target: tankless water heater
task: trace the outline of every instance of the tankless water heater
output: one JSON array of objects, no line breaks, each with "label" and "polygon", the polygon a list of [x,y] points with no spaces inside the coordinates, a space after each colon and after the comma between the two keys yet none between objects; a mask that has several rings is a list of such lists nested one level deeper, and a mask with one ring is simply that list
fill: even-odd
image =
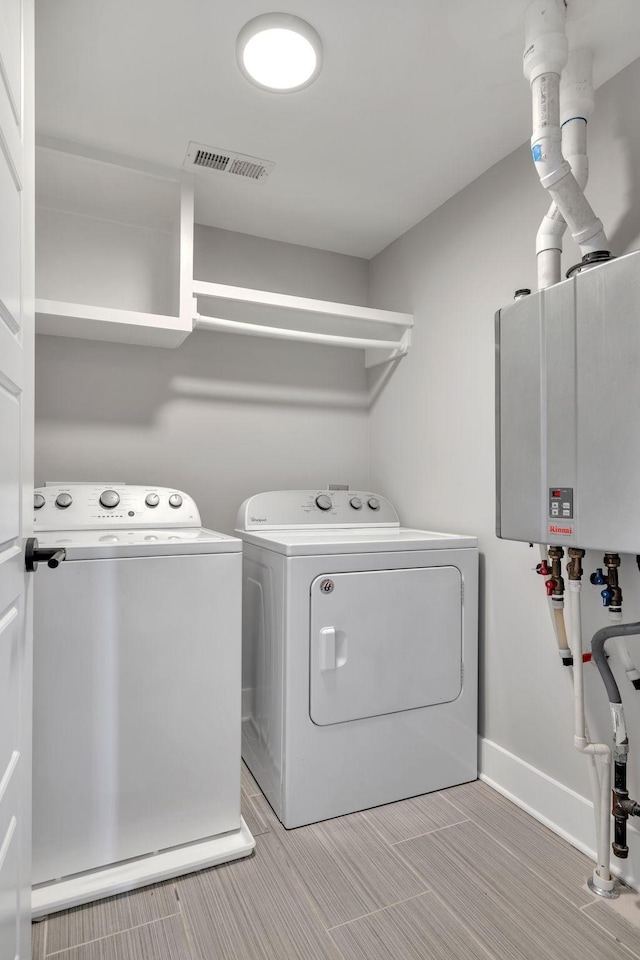
[{"label": "tankless water heater", "polygon": [[497,534],[501,538],[640,554],[640,251],[589,268],[561,283],[513,302],[496,314],[496,426]]}]

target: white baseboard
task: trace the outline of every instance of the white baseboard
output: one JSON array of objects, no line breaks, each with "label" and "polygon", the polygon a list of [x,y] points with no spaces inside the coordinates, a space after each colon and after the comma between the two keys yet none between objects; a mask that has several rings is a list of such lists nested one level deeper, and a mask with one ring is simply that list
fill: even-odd
[{"label": "white baseboard", "polygon": [[[488,784],[589,857],[595,861],[595,829],[593,804],[587,799],[492,741],[479,738],[479,777]],[[629,859],[623,862],[612,857],[612,871],[634,889],[640,888],[640,834],[629,824],[628,831]]]},{"label": "white baseboard", "polygon": [[52,913],[67,909],[154,883],[248,856],[255,846],[255,840],[241,816],[239,829],[194,843],[104,867],[68,878],[43,884],[32,888],[32,919],[37,919]]}]

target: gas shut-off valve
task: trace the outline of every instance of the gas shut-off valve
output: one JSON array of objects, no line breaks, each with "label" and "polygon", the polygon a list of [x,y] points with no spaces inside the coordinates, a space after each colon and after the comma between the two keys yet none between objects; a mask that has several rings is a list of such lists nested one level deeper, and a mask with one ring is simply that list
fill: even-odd
[{"label": "gas shut-off valve", "polygon": [[621,606],[622,602],[622,592],[618,582],[618,569],[620,565],[620,556],[616,553],[604,553],[603,564],[607,569],[607,574],[605,575],[602,567],[597,568],[595,572],[591,574],[590,579],[591,585],[606,585],[600,593],[602,600],[602,605],[608,609],[612,621],[621,620],[622,616]]},{"label": "gas shut-off valve", "polygon": [[538,575],[548,577],[545,581],[545,587],[547,596],[551,598],[554,603],[562,604],[564,595],[564,581],[561,571],[561,563],[564,552],[563,548],[559,546],[551,546],[548,551],[551,562],[551,568],[546,560],[542,560],[536,567],[536,571]]}]

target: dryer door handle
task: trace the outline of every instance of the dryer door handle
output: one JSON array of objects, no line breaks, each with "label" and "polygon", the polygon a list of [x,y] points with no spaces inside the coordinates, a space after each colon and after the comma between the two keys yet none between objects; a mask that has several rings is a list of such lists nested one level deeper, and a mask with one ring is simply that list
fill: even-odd
[{"label": "dryer door handle", "polygon": [[321,628],[319,635],[319,648],[320,670],[322,672],[334,670],[344,666],[347,661],[347,641],[345,633],[332,626]]},{"label": "dryer door handle", "polygon": [[320,630],[320,643],[319,647],[320,653],[320,671],[322,672],[336,669],[337,664],[336,659],[336,632],[335,627],[325,627]]}]

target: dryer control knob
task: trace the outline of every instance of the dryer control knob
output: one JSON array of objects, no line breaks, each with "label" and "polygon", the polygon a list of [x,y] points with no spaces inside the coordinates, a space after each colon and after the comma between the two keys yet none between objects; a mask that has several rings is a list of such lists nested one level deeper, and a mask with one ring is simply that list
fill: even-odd
[{"label": "dryer control knob", "polygon": [[34,509],[37,510],[41,509],[45,503],[45,499],[42,494],[36,493],[34,496]]},{"label": "dryer control knob", "polygon": [[171,507],[175,508],[179,508],[183,503],[183,499],[181,495],[176,493],[169,496],[169,503]]},{"label": "dryer control knob", "polygon": [[148,493],[145,498],[145,504],[150,507],[154,507],[158,506],[159,502],[159,495],[154,493]]},{"label": "dryer control knob", "polygon": [[330,510],[333,505],[331,498],[325,494],[321,494],[316,497],[315,503],[321,510],[325,511]]},{"label": "dryer control knob", "polygon": [[116,491],[109,489],[102,492],[99,498],[99,501],[102,506],[110,509],[116,507],[120,501],[120,496]]},{"label": "dryer control knob", "polygon": [[375,510],[380,510],[380,502],[376,497],[371,497],[368,501],[368,505],[370,509]]},{"label": "dryer control knob", "polygon": [[68,493],[60,493],[57,497],[55,501],[56,505],[60,508],[64,509],[70,506],[72,502],[72,496]]},{"label": "dryer control knob", "polygon": [[363,507],[362,500],[358,497],[352,497],[350,500],[350,504],[353,509],[359,510]]}]

